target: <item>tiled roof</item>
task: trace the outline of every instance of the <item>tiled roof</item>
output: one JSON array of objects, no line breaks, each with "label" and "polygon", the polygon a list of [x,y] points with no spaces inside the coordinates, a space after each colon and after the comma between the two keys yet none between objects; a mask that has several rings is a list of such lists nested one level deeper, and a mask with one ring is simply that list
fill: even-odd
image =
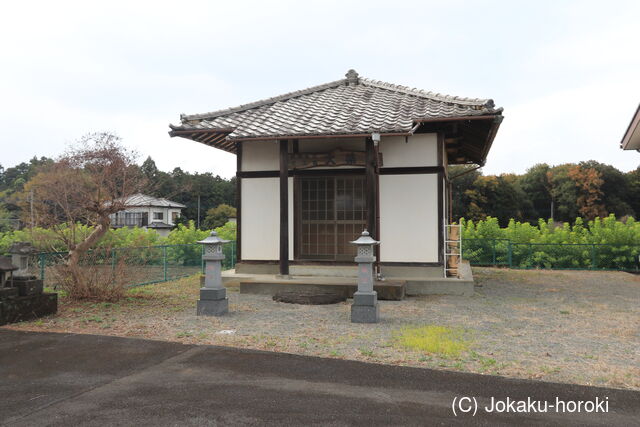
[{"label": "tiled roof", "polygon": [[186,208],[185,205],[162,198],[157,198],[143,194],[139,193],[128,197],[125,203],[126,207],[146,206],[155,207],[165,207],[182,208]]},{"label": "tiled roof", "polygon": [[170,126],[174,130],[227,129],[232,131],[227,135],[229,139],[275,136],[338,134],[408,132],[419,119],[444,118],[493,114],[498,114],[503,110],[495,107],[493,101],[488,99],[464,98],[433,93],[369,79],[357,77],[353,79],[348,78],[236,107],[203,114],[181,115],[181,126]]},{"label": "tiled roof", "polygon": [[359,77],[355,71],[350,70],[344,79],[240,106],[202,114],[180,115],[181,125],[170,125],[170,135],[188,138],[229,151],[234,152],[236,140],[325,135],[365,135],[375,132],[383,134],[408,134],[418,122],[444,120],[486,115],[491,116],[501,115],[502,108],[496,108],[493,100],[450,96]]},{"label": "tiled roof", "polygon": [[635,114],[632,119],[623,137],[622,141],[620,145],[622,149],[629,150],[640,150],[640,105],[638,105]]}]

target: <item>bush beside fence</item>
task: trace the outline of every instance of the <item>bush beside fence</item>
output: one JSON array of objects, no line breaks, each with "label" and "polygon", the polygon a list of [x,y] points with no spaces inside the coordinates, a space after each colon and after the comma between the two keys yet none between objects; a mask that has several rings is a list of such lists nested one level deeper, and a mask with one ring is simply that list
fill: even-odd
[{"label": "bush beside fence", "polygon": [[[568,269],[640,271],[640,245],[616,244],[559,244],[537,243],[514,243],[507,239],[462,239],[462,257],[477,266],[503,266],[516,269]],[[199,244],[185,244],[142,247],[132,247],[92,250],[84,259],[85,264],[104,268],[106,273],[123,267],[127,287],[169,281],[203,272],[204,266],[202,259],[203,246]],[[67,252],[48,252],[33,255],[30,264],[30,273],[44,280],[45,286],[54,288],[57,284],[54,269],[66,260]],[[223,270],[235,268],[236,256],[236,242],[232,241],[223,246],[224,257]]]},{"label": "bush beside fence", "polygon": [[598,270],[615,270],[636,271],[640,270],[640,244],[635,245],[623,244],[561,244],[539,243],[514,243],[507,239],[463,239],[462,244],[463,258],[469,261],[472,265],[499,266],[505,266],[518,269],[571,269]]},{"label": "bush beside fence", "polygon": [[[82,261],[87,265],[104,268],[106,273],[119,268],[124,268],[125,286],[130,287],[173,280],[205,271],[202,259],[203,246],[199,244],[185,244],[183,245],[169,245],[142,247],[129,247],[109,249],[96,249],[89,252]],[[48,252],[33,255],[30,261],[30,273],[44,280],[45,286],[53,288],[58,284],[54,271],[57,266],[65,262],[67,252]],[[223,269],[230,269],[235,267],[236,255],[236,242],[232,241],[223,246],[223,252],[225,256],[223,263]]]}]

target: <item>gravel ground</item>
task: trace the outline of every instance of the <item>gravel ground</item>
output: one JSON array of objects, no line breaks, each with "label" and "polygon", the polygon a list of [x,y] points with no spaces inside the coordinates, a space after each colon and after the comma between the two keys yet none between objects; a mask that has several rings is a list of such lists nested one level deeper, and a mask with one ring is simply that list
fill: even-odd
[{"label": "gravel ground", "polygon": [[[473,297],[443,296],[409,298],[403,301],[381,301],[381,322],[373,325],[353,324],[349,322],[350,302],[320,306],[306,306],[274,302],[267,296],[238,294],[237,289],[229,288],[230,314],[220,318],[198,317],[194,315],[198,289],[198,277],[137,288],[122,303],[75,303],[62,298],[58,316],[7,326],[12,329],[85,333],[138,337],[192,343],[223,345],[364,361],[435,368],[619,388],[640,389],[640,276],[619,272],[547,271],[521,271],[485,268],[475,268],[476,292]],[[404,326],[439,325],[463,329],[471,344],[470,349],[457,357],[448,357],[405,349],[397,345],[395,338]]]}]

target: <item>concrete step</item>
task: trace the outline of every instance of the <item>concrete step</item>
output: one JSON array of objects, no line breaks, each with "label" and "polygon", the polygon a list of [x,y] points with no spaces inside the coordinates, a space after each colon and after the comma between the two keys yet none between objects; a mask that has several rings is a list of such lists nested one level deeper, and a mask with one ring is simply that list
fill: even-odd
[{"label": "concrete step", "polygon": [[[326,292],[330,292],[344,295],[347,298],[352,298],[354,293],[357,289],[356,281],[351,281],[329,280],[330,278],[311,278],[298,277],[290,279],[279,279],[265,280],[255,279],[248,281],[240,281],[240,294],[247,294],[274,295],[278,292],[293,292],[297,291]],[[406,282],[396,281],[381,281],[374,283],[374,289],[377,293],[380,300],[400,300],[404,298],[406,289]]]},{"label": "concrete step", "polygon": [[295,276],[333,277],[352,278],[357,278],[357,267],[355,262],[353,266],[335,266],[307,265],[290,265],[289,269],[290,275]]}]

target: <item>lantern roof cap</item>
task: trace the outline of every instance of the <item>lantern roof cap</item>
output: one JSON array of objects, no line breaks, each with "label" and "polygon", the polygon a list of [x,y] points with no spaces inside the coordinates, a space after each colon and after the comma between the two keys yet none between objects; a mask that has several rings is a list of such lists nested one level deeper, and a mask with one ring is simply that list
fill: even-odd
[{"label": "lantern roof cap", "polygon": [[381,242],[375,240],[371,237],[370,236],[369,232],[365,229],[358,239],[354,241],[351,241],[352,244],[359,245],[377,245]]},{"label": "lantern roof cap", "polygon": [[214,231],[212,231],[209,236],[202,240],[197,242],[198,243],[206,245],[209,244],[219,244],[228,243],[229,241],[230,240],[225,240],[218,237],[217,233]]},{"label": "lantern roof cap", "polygon": [[8,251],[8,253],[13,254],[19,254],[23,255],[30,254],[35,252],[35,248],[33,246],[30,242],[14,242],[10,247]]},{"label": "lantern roof cap", "polygon": [[10,258],[5,256],[0,256],[0,272],[6,272],[18,270],[18,267],[12,264]]}]

